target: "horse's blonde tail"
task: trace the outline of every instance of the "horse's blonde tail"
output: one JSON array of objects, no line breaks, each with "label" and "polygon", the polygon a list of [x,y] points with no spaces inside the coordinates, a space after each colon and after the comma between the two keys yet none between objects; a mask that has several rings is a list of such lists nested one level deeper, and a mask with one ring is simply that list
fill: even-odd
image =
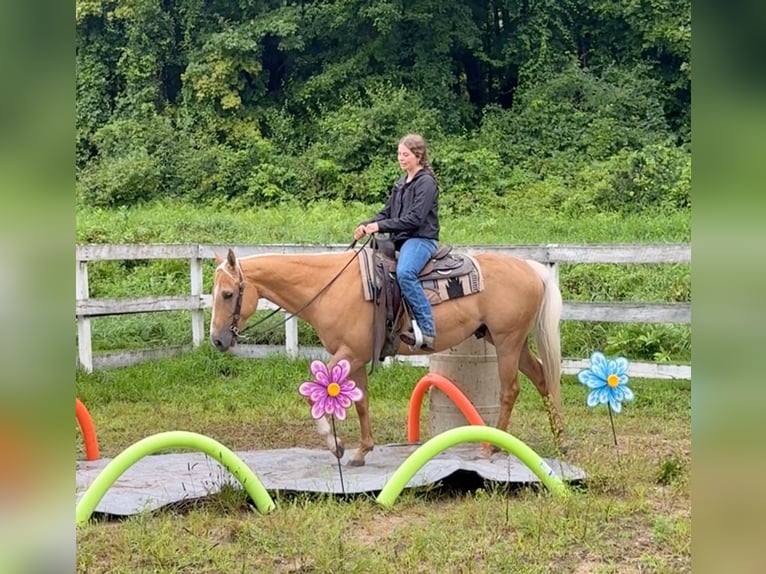
[{"label": "horse's blonde tail", "polygon": [[544,294],[542,302],[538,310],[535,327],[535,338],[549,395],[557,411],[561,413],[561,396],[560,391],[561,361],[560,323],[563,306],[562,298],[555,273],[552,268],[535,261],[527,260],[528,264],[537,272],[544,284]]}]

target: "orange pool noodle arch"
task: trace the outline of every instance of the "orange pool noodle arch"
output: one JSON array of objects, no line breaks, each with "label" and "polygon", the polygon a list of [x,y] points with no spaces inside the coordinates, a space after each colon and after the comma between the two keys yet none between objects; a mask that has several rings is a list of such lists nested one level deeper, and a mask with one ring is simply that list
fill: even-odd
[{"label": "orange pool noodle arch", "polygon": [[471,425],[486,425],[475,407],[456,385],[446,378],[436,373],[429,373],[420,379],[413,390],[410,398],[408,414],[408,442],[418,442],[420,437],[420,411],[424,394],[432,386],[445,393],[455,404]]},{"label": "orange pool noodle arch", "polygon": [[100,456],[99,447],[93,422],[89,412],[83,403],[76,397],[76,417],[83,436],[85,450],[86,460],[98,460]]}]

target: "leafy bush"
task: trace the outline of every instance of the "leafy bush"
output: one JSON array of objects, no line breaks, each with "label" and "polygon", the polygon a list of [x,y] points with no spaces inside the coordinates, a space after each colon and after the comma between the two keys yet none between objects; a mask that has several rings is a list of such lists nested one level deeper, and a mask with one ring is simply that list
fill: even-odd
[{"label": "leafy bush", "polygon": [[[315,199],[333,196],[343,199],[353,199],[376,203],[385,197],[396,176],[396,147],[399,139],[408,132],[421,133],[430,143],[440,136],[439,112],[425,107],[417,93],[381,83],[365,90],[363,94],[355,98],[350,97],[336,110],[325,113],[317,122],[314,139],[301,160],[301,188],[306,191],[306,199]],[[339,187],[333,190],[327,188],[328,168]]]},{"label": "leafy bush", "polygon": [[688,209],[691,205],[691,154],[684,148],[667,143],[649,145],[637,150],[623,150],[605,160],[585,165],[569,177],[566,185],[551,188],[548,200],[552,208],[572,216],[613,212],[626,214],[643,212],[650,209],[659,210]]},{"label": "leafy bush", "polygon": [[145,119],[131,118],[117,119],[100,128],[94,135],[91,142],[96,151],[95,158],[80,172],[77,184],[80,198],[91,206],[113,207],[147,201],[166,195],[177,185],[177,163],[179,140],[170,119],[157,115],[151,115]]},{"label": "leafy bush", "polygon": [[297,186],[297,178],[295,173],[285,166],[267,162],[264,162],[251,167],[247,180],[247,188],[241,197],[248,205],[269,204],[278,203],[290,197],[292,192]]},{"label": "leafy bush", "polygon": [[162,170],[155,158],[151,156],[145,148],[138,148],[124,154],[108,158],[86,169],[80,178],[79,191],[84,201],[92,206],[111,207],[133,204],[158,197],[162,178]]},{"label": "leafy bush", "polygon": [[574,64],[547,81],[529,85],[520,86],[510,110],[489,106],[485,108],[479,138],[490,147],[498,150],[505,162],[515,166],[521,166],[541,175],[552,173],[566,174],[574,166],[609,157],[623,149],[639,149],[646,145],[666,140],[671,136],[663,114],[662,106],[656,95],[656,84],[641,67],[631,69],[609,68],[598,74]]},{"label": "leafy bush", "polygon": [[609,160],[606,170],[608,175],[604,184],[595,190],[594,202],[604,209],[627,212],[639,212],[652,207],[669,208],[686,208],[691,206],[691,154],[678,147],[665,144],[648,145],[639,150],[621,152]]},{"label": "leafy bush", "polygon": [[373,203],[377,206],[382,205],[388,198],[393,184],[402,174],[397,162],[394,148],[376,158],[359,174],[348,172],[341,173],[342,181],[341,188],[345,190],[345,199]]},{"label": "leafy bush", "polygon": [[247,206],[278,203],[293,194],[297,186],[295,171],[270,142],[262,137],[257,127],[237,122],[221,141],[216,142],[204,134],[190,134],[187,138],[191,143],[180,148],[181,156],[178,161],[178,183],[175,190],[168,190],[168,195],[178,194],[197,201],[237,200],[234,202]]},{"label": "leafy bush", "polygon": [[495,150],[473,147],[460,139],[439,147],[433,163],[440,185],[442,204],[457,214],[470,212],[479,204],[489,208],[495,203],[494,199],[506,191],[506,183],[503,177],[505,171],[499,153]]}]

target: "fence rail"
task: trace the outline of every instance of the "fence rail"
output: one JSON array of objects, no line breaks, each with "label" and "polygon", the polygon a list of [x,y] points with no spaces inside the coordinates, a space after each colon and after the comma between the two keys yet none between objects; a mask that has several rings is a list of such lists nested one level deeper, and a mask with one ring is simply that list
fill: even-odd
[{"label": "fence rail", "polygon": [[[203,261],[224,253],[231,247],[240,256],[271,253],[316,253],[346,251],[348,246],[336,244],[319,245],[271,244],[267,245],[165,244],[82,244],[76,246],[76,314],[78,329],[78,362],[85,371],[120,366],[175,355],[202,344],[205,337],[204,311],[212,306],[211,295],[203,292]],[[129,298],[93,298],[89,297],[88,262],[127,260],[158,260],[185,259],[190,263],[190,295],[156,296]],[[670,264],[691,262],[691,246],[687,244],[595,245],[550,245],[499,246],[471,245],[455,246],[455,250],[464,253],[494,252],[534,260],[551,265],[558,275],[558,264]],[[92,354],[91,320],[98,317],[179,310],[191,311],[192,342],[187,345],[163,348]],[[691,306],[687,303],[598,302],[565,301],[561,317],[566,320],[632,323],[630,322],[691,324]],[[321,349],[298,347],[297,320],[293,318],[285,322],[285,346],[261,345],[237,345],[236,353],[243,356],[262,357],[274,352],[283,352],[288,356],[327,356]],[[630,375],[639,377],[691,379],[691,366],[632,362]],[[563,359],[562,372],[572,374],[587,366],[585,359]],[[428,365],[428,356],[399,356],[388,361],[402,361],[420,365]],[[258,305],[259,310],[277,308],[263,298]]]}]

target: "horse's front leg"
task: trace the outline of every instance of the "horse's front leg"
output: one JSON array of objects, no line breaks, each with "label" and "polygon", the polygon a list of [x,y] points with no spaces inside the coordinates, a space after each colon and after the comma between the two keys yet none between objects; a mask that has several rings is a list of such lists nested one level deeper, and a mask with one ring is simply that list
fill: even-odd
[{"label": "horse's front leg", "polygon": [[364,466],[366,455],[374,449],[374,440],[372,435],[369,411],[367,376],[363,363],[356,370],[351,372],[351,379],[355,381],[358,388],[362,391],[363,395],[362,399],[354,403],[358,417],[360,426],[360,446],[348,463],[351,466]]},{"label": "horse's front leg", "polygon": [[[324,416],[316,420],[317,432],[324,440],[330,452],[339,459],[343,457],[345,450],[344,444],[342,439],[332,432],[332,428],[327,416]],[[306,397],[307,402],[311,405],[310,398]]]},{"label": "horse's front leg", "polygon": [[[371,430],[368,408],[367,376],[365,370],[365,364],[357,361],[349,361],[350,365],[349,379],[355,382],[357,386],[362,392],[362,398],[354,403],[360,424],[361,436],[360,446],[348,463],[351,466],[364,466],[366,454],[374,449],[374,445]],[[324,440],[329,451],[335,455],[338,459],[342,458],[345,452],[344,442],[333,430],[327,415],[316,420],[317,430],[319,434]],[[330,370],[344,355],[336,355],[328,365]]]}]

